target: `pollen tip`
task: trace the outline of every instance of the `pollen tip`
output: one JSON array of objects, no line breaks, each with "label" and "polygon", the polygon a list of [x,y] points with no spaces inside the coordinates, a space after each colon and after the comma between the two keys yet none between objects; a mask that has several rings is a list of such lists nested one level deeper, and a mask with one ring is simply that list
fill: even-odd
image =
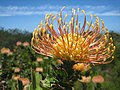
[{"label": "pollen tip", "polygon": [[81,11],[85,14],[86,13],[85,10],[83,10]]},{"label": "pollen tip", "polygon": [[112,59],[114,59],[114,56],[112,56]]},{"label": "pollen tip", "polygon": [[96,48],[96,52],[98,52],[98,48]]},{"label": "pollen tip", "polygon": [[115,49],[117,47],[114,46],[113,48]]},{"label": "pollen tip", "polygon": [[44,15],[47,17],[48,15],[49,14]]},{"label": "pollen tip", "polygon": [[110,37],[110,41],[113,41],[112,37]]},{"label": "pollen tip", "polygon": [[77,8],[78,12],[80,11],[80,8]]},{"label": "pollen tip", "polygon": [[95,17],[98,15],[94,14]]},{"label": "pollen tip", "polygon": [[38,28],[40,28],[40,25],[38,25]]},{"label": "pollen tip", "polygon": [[53,28],[53,24],[50,24],[50,28],[52,29]]},{"label": "pollen tip", "polygon": [[67,14],[64,16],[67,17],[69,15]]},{"label": "pollen tip", "polygon": [[60,21],[63,19],[60,17],[59,20]]},{"label": "pollen tip", "polygon": [[78,26],[76,26],[76,30],[78,30]]},{"label": "pollen tip", "polygon": [[63,25],[63,29],[67,28],[65,27],[67,26]]},{"label": "pollen tip", "polygon": [[74,17],[71,18],[73,22],[74,18]]},{"label": "pollen tip", "polygon": [[90,17],[92,17],[92,14],[90,14]]},{"label": "pollen tip", "polygon": [[46,25],[48,25],[48,22],[46,22]]},{"label": "pollen tip", "polygon": [[37,29],[37,28],[35,28],[34,30],[36,33]]}]

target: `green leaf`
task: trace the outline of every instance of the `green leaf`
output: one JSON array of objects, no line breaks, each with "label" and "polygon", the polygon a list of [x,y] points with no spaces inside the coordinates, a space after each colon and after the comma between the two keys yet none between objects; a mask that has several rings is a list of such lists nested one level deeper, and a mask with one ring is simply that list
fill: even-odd
[{"label": "green leaf", "polygon": [[15,86],[17,84],[13,81],[12,80],[12,85],[11,90],[17,90]]},{"label": "green leaf", "polygon": [[45,87],[45,90],[48,89],[49,90],[50,87],[51,89],[52,85],[53,84],[57,81],[54,77],[50,77],[48,76],[43,80],[41,80],[41,84],[44,89]]},{"label": "green leaf", "polygon": [[36,85],[39,85],[41,80],[42,80],[42,76],[39,72],[35,72]]},{"label": "green leaf", "polygon": [[19,79],[18,81],[18,90],[23,90],[23,85],[21,81]]}]

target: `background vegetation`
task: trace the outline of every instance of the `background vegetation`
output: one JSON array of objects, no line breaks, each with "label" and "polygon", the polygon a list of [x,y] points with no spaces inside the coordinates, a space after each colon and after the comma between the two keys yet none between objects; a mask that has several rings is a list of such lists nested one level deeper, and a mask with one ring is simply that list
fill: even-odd
[{"label": "background vegetation", "polygon": [[[53,71],[52,73],[53,66],[57,65],[59,63],[55,62],[51,63],[51,58],[46,57],[39,55],[38,55],[32,51],[30,45],[25,45],[24,46],[24,42],[28,42],[30,44],[31,36],[32,34],[26,31],[24,31],[17,29],[9,29],[7,30],[3,28],[0,28],[0,51],[3,47],[8,48],[9,48],[12,53],[11,55],[5,54],[1,54],[0,52],[0,90],[4,87],[7,90],[11,89],[11,85],[12,86],[12,90],[23,90],[18,87],[22,84],[17,85],[15,80],[13,80],[15,76],[19,76],[20,75],[21,77],[26,78],[26,82],[28,79],[28,83],[31,82],[29,88],[38,88],[35,90],[42,90],[41,87],[45,89],[43,90],[50,90],[48,89],[50,86],[52,82],[53,84],[55,80],[57,83],[57,80],[53,77],[52,76],[56,74]],[[80,87],[86,87],[86,90],[119,90],[120,88],[120,34],[112,31],[111,30],[110,34],[113,38],[115,46],[116,46],[115,57],[114,61],[112,63],[105,65],[98,65],[92,68],[94,70],[90,73],[92,73],[92,75],[101,75],[104,77],[105,81],[102,83],[97,85],[98,89],[92,87],[96,85],[96,84],[91,83],[87,83],[86,86],[83,86],[85,85],[78,82],[75,82],[74,84],[75,90],[82,90],[82,88]],[[19,45],[16,45],[16,41],[17,42],[19,41],[23,42]],[[37,61],[38,58],[42,58],[43,62],[39,61]],[[62,72],[54,71],[61,74]],[[48,74],[50,76],[47,76],[47,72]],[[33,76],[37,76],[35,77],[33,79]],[[18,69],[17,73],[15,70],[17,70]],[[32,84],[35,83],[36,83],[36,85]],[[41,80],[40,82],[38,81]],[[20,68],[20,72],[19,70]],[[47,69],[48,68],[50,69]]]}]

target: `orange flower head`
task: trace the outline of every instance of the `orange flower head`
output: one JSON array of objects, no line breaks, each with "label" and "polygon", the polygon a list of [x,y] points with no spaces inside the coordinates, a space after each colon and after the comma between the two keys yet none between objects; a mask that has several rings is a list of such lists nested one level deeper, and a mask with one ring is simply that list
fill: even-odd
[{"label": "orange flower head", "polygon": [[23,45],[24,46],[26,47],[30,45],[29,44],[28,42],[24,42]]},{"label": "orange flower head", "polygon": [[16,73],[20,72],[20,67],[19,69],[18,67],[14,69],[15,74]]},{"label": "orange flower head", "polygon": [[104,78],[100,75],[96,76],[95,75],[92,79],[92,82],[97,83],[103,83],[104,82]]},{"label": "orange flower head", "polygon": [[20,75],[13,75],[12,78],[14,80],[18,80],[20,77]]},{"label": "orange flower head", "polygon": [[91,76],[85,77],[87,76],[82,76],[82,79],[80,80],[79,81],[83,83],[87,83],[91,82]]},{"label": "orange flower head", "polygon": [[22,83],[24,86],[30,83],[30,80],[27,78],[19,78],[19,79]]},{"label": "orange flower head", "polygon": [[1,51],[2,54],[9,54],[11,52],[9,48],[2,48]]},{"label": "orange flower head", "polygon": [[38,57],[37,60],[37,62],[43,62],[43,59],[40,57]]},{"label": "orange flower head", "polygon": [[57,60],[58,64],[60,64],[61,65],[65,63],[61,62],[63,61],[59,59]]},{"label": "orange flower head", "polygon": [[20,46],[22,43],[23,42],[20,41],[16,42],[16,46]]},{"label": "orange flower head", "polygon": [[[45,17],[45,21],[42,21],[38,27],[38,28],[34,30],[33,35],[31,42],[32,47],[34,51],[40,54],[41,54],[52,57],[56,57],[62,60],[67,60],[74,61],[80,63],[91,63],[102,64],[106,64],[110,62],[114,59],[114,56],[112,56],[115,50],[115,46],[113,44],[112,36],[111,38],[108,30],[104,25],[104,21],[98,18],[95,14],[93,17],[91,13],[90,16],[91,21],[87,23],[86,20],[86,12],[83,10],[77,9],[79,10],[72,9],[72,13],[71,18],[68,23],[68,15],[67,13],[64,17],[62,13],[62,12],[64,8],[65,7],[63,7],[59,14],[54,15],[52,14],[46,15]],[[82,26],[81,28],[80,22],[79,13],[83,13],[84,17],[84,21]],[[108,60],[107,58],[112,58]]]},{"label": "orange flower head", "polygon": [[80,63],[75,64],[73,66],[73,70],[76,71],[88,71],[90,69],[90,65],[88,64]]},{"label": "orange flower head", "polygon": [[39,67],[35,69],[37,70],[35,71],[39,72],[43,72],[43,68],[41,67]]}]

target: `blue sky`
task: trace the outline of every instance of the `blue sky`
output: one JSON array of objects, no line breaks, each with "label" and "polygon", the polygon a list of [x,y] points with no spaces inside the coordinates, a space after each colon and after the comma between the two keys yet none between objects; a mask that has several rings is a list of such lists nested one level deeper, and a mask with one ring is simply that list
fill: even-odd
[{"label": "blue sky", "polygon": [[[0,0],[0,27],[4,27],[8,29],[11,28],[18,28],[24,30],[26,30],[32,32],[34,29],[35,27],[36,29],[41,20],[44,20],[44,17],[46,13],[52,13],[54,14],[59,13],[59,12],[63,6],[66,6],[66,8],[64,12],[69,14],[70,13],[72,8],[78,8],[83,9],[86,11],[87,15],[92,14],[90,13],[95,14],[105,21],[105,26],[108,27],[109,30],[113,30],[116,32],[120,32],[120,0]],[[81,15],[80,17],[82,17]]]}]

